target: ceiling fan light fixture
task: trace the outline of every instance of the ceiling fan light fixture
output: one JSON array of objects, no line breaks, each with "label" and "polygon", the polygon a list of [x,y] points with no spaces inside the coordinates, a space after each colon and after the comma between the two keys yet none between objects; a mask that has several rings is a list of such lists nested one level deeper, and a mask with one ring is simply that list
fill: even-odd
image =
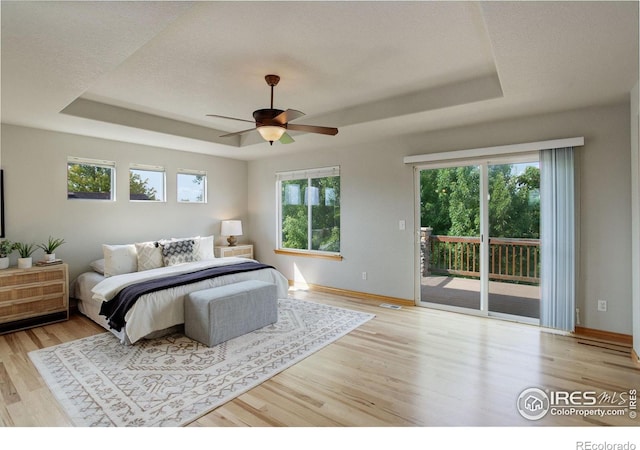
[{"label": "ceiling fan light fixture", "polygon": [[257,130],[263,138],[267,141],[271,142],[278,141],[286,131],[285,127],[277,126],[266,125],[257,127]]}]

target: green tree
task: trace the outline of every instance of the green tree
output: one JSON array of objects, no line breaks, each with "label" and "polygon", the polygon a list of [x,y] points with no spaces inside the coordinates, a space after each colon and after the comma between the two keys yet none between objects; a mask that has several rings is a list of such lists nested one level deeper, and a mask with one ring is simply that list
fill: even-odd
[{"label": "green tree", "polygon": [[450,188],[449,212],[451,224],[448,234],[454,236],[478,236],[480,229],[479,198],[479,170],[477,166],[456,167],[451,175]]},{"label": "green tree", "polygon": [[[199,186],[201,186],[204,180],[204,176],[202,175],[196,175],[193,180],[193,183]],[[198,202],[202,202],[204,198],[204,192],[202,192],[197,195],[196,200]]]},{"label": "green tree", "polygon": [[307,186],[307,179],[289,180],[281,182],[281,208],[282,226],[281,231],[282,247],[296,249],[307,249],[308,245],[308,221],[307,208],[304,202],[303,196]]},{"label": "green tree", "polygon": [[[309,220],[311,220],[311,250],[338,252],[340,248],[340,177],[322,177],[309,180],[305,179],[283,181],[281,185],[282,231],[282,244],[283,248],[309,249]],[[309,218],[309,208],[308,201],[311,201],[311,218]]]},{"label": "green tree", "polygon": [[157,200],[157,192],[155,188],[148,185],[149,179],[142,180],[141,174],[130,172],[129,176],[130,184],[130,198],[142,199],[151,200]]},{"label": "green tree", "polygon": [[537,167],[527,166],[521,174],[513,173],[511,165],[491,166],[489,177],[490,191],[490,236],[498,237],[539,238],[540,200],[539,196],[540,172]]},{"label": "green tree", "polygon": [[421,226],[425,227],[429,226],[433,228],[433,234],[446,235],[451,226],[451,220],[449,214],[449,197],[451,169],[442,169],[438,170],[425,170],[421,171],[420,176],[421,182],[420,186],[421,192]]},{"label": "green tree", "polygon": [[507,237],[516,236],[517,225],[514,221],[514,217],[517,217],[518,212],[516,208],[518,205],[513,201],[515,196],[513,179],[510,174],[511,165],[500,165],[498,166],[491,166],[489,173],[489,186],[490,198],[489,205],[490,235],[493,237]]},{"label": "green tree", "polygon": [[111,193],[111,178],[112,170],[111,168],[82,164],[69,164],[67,177],[68,183],[67,189],[69,193]]},{"label": "green tree", "polygon": [[[479,192],[480,171],[476,165],[463,167],[424,170],[420,172],[421,227],[433,227],[433,235],[468,236],[478,236],[480,227]],[[494,237],[506,237],[539,238],[540,202],[539,198],[540,172],[537,167],[529,166],[520,174],[513,173],[511,164],[490,166],[489,175],[490,209],[490,235]]]},{"label": "green tree", "polygon": [[283,220],[282,229],[282,245],[284,248],[303,249],[307,249],[308,241],[307,213],[303,208],[299,208],[294,214],[287,215]]},{"label": "green tree", "polygon": [[519,204],[519,210],[526,212],[520,216],[519,229],[522,237],[533,238],[540,238],[540,171],[537,167],[527,166],[524,172],[516,177],[516,183],[518,187],[516,200]]},{"label": "green tree", "polygon": [[339,252],[340,248],[340,177],[325,177],[321,178],[312,179],[312,187],[317,188],[318,195],[317,202],[313,198],[312,207],[312,250]]}]

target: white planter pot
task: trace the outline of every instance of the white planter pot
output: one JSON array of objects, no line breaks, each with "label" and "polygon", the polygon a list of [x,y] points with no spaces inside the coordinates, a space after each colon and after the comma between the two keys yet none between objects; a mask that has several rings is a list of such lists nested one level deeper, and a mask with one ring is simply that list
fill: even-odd
[{"label": "white planter pot", "polygon": [[0,269],[5,269],[9,267],[9,263],[10,261],[9,257],[4,257],[0,258]]},{"label": "white planter pot", "polygon": [[55,260],[55,253],[47,254],[45,252],[44,259],[45,261],[50,262]]},{"label": "white planter pot", "polygon": [[27,257],[29,258],[18,258],[18,268],[24,269],[32,267],[32,257]]}]

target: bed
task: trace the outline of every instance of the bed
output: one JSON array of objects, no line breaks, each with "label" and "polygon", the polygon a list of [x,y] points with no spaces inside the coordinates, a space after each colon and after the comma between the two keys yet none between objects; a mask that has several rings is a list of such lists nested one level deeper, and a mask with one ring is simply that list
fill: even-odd
[{"label": "bed", "polygon": [[[141,339],[161,336],[181,329],[184,323],[184,297],[190,292],[248,280],[259,280],[275,284],[277,288],[278,298],[287,298],[288,280],[273,267],[261,265],[255,260],[234,257],[216,258],[209,255],[195,261],[182,262],[143,270],[122,270],[114,274],[96,265],[97,261],[92,264],[93,270],[80,274],[75,281],[73,288],[73,295],[78,301],[78,308],[81,313],[111,332],[124,344],[133,344]],[[196,275],[195,281],[159,289],[140,295],[123,316],[122,328],[117,329],[107,316],[100,314],[106,303],[113,302],[116,297],[143,284],[164,283],[171,279],[192,277]],[[216,276],[209,278],[203,278],[214,271]],[[129,247],[130,257],[135,254]]]}]

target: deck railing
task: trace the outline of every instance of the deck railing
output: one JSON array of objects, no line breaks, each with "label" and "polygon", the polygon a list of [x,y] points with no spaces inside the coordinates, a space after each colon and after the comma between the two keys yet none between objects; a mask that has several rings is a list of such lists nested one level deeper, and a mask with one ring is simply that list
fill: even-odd
[{"label": "deck railing", "polygon": [[[430,235],[430,228],[422,228],[421,238],[422,260],[422,275],[438,274],[464,276],[480,278],[480,239],[473,237]],[[533,284],[539,284],[540,243],[538,239],[489,238],[489,279],[494,280],[522,282]]]}]

